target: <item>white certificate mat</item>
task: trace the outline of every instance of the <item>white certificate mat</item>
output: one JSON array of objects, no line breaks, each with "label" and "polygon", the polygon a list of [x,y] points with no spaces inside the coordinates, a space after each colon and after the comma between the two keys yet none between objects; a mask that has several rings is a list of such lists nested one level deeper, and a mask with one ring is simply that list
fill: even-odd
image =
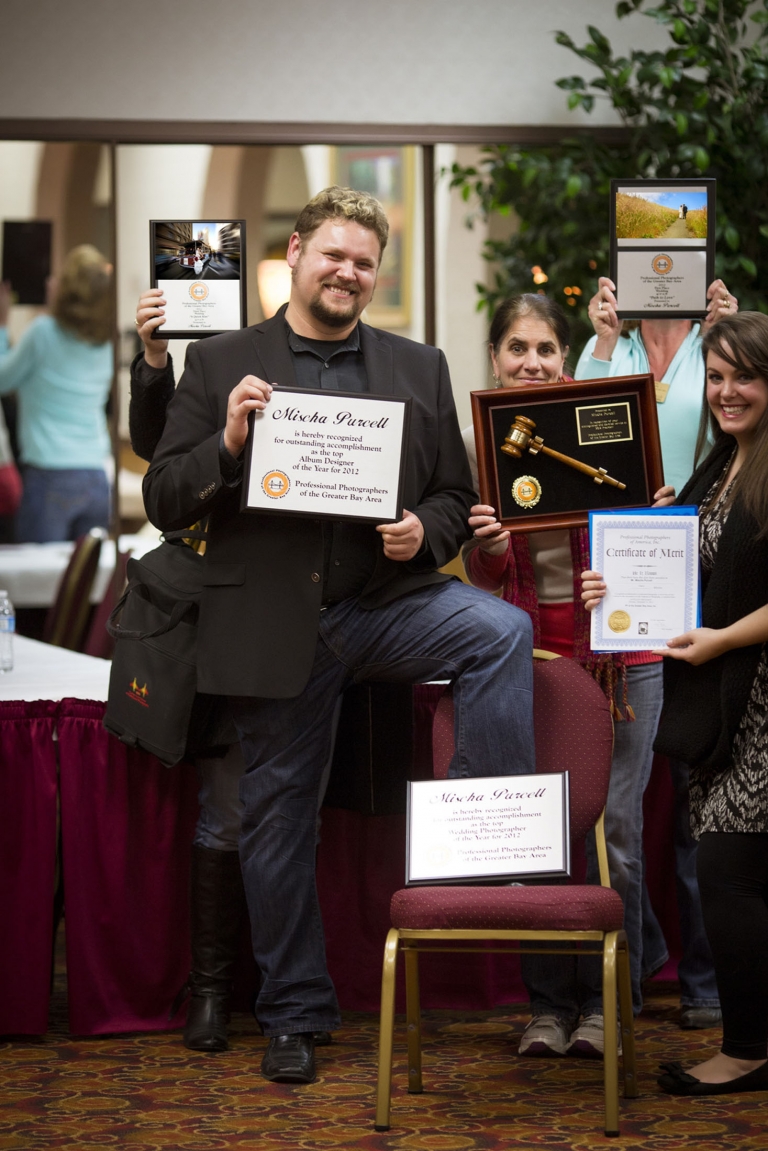
[{"label": "white certificate mat", "polygon": [[207,334],[239,329],[242,325],[241,308],[241,287],[239,281],[230,280],[210,281],[158,280],[156,286],[165,293],[165,326],[168,332],[188,332],[192,334]]},{"label": "white certificate mat", "polygon": [[569,795],[568,773],[414,781],[408,784],[406,886],[483,881],[491,879],[568,876],[570,872]]},{"label": "white certificate mat", "polygon": [[699,573],[698,518],[694,509],[670,508],[669,512],[658,509],[616,515],[590,512],[591,568],[602,573],[607,589],[606,595],[591,615],[591,648],[599,652],[645,651],[665,646],[666,641],[697,627],[699,611]]},{"label": "white certificate mat", "polygon": [[265,410],[253,413],[247,452],[248,471],[243,507],[254,510],[388,522],[400,520],[402,512],[402,483],[411,399],[300,389],[275,388]]},{"label": "white certificate mat", "polygon": [[638,251],[619,250],[617,254],[616,279],[618,312],[623,313],[676,313],[705,312],[708,268],[706,249],[659,249],[658,244],[654,248]]}]

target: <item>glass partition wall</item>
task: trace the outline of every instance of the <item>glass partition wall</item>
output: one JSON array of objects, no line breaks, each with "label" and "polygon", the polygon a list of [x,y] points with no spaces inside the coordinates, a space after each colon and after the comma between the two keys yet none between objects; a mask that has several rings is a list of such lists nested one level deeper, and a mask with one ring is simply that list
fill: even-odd
[{"label": "glass partition wall", "polygon": [[[252,324],[269,315],[287,298],[289,280],[283,255],[299,209],[320,189],[335,181],[370,191],[383,201],[393,229],[374,300],[365,317],[368,322],[416,340],[438,343],[447,354],[461,426],[471,422],[469,391],[490,385],[485,344],[487,317],[478,311],[476,285],[491,273],[481,254],[488,230],[482,220],[467,228],[469,209],[440,173],[456,160],[467,165],[479,155],[478,143],[399,144],[388,139],[366,143],[361,129],[358,142],[345,132],[338,143],[304,143],[296,130],[290,143],[152,143],[87,140],[0,140],[0,220],[52,220],[52,273],[70,248],[81,242],[93,243],[115,263],[115,381],[110,408],[118,483],[113,531],[136,530],[144,521],[140,484],[145,465],[129,450],[127,420],[129,365],[140,346],[134,324],[136,302],[150,279],[149,219],[246,219],[247,319]],[[9,333],[13,344],[40,308],[18,305],[11,310]],[[178,376],[183,365],[186,343],[177,340],[170,345]],[[412,140],[418,135],[412,130],[403,134]]]}]

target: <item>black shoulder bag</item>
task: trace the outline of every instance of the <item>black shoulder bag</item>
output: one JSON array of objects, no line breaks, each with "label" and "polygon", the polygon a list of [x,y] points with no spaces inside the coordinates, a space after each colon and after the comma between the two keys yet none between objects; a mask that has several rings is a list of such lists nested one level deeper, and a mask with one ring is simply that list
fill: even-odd
[{"label": "black shoulder bag", "polygon": [[219,697],[197,694],[197,621],[202,588],[203,557],[183,540],[206,539],[206,533],[197,529],[185,529],[167,534],[160,546],[138,559],[130,558],[127,565],[128,587],[111,614],[106,628],[116,641],[112,664],[104,727],[124,743],[150,751],[169,767],[195,755],[214,754],[237,738]]}]

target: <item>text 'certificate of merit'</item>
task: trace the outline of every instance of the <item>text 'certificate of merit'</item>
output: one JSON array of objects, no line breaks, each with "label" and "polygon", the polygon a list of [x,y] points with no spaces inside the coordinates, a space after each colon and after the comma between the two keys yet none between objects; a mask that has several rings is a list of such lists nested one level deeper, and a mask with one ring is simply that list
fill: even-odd
[{"label": "text 'certificate of merit'", "polygon": [[422,884],[478,882],[516,876],[566,876],[570,874],[569,801],[568,772],[534,775],[411,781],[408,788],[406,885],[413,886]]},{"label": "text 'certificate of merit'", "polygon": [[667,641],[698,626],[699,606],[699,572],[698,519],[695,508],[676,507],[619,514],[590,513],[591,568],[602,573],[608,591],[591,616],[591,648],[599,652],[645,651],[665,646]]},{"label": "text 'certificate of merit'", "polygon": [[255,510],[389,522],[401,519],[402,487],[411,399],[300,389],[275,388],[265,409],[252,414],[245,507]]}]

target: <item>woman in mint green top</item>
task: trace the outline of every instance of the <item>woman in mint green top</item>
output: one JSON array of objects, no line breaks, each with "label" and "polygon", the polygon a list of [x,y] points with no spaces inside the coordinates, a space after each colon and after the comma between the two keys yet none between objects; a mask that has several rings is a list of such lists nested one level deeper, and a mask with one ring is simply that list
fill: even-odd
[{"label": "woman in mint green top", "polygon": [[[720,279],[709,285],[707,312],[701,323],[682,320],[648,319],[622,334],[623,323],[618,317],[614,282],[602,276],[596,294],[589,303],[589,315],[596,333],[582,352],[575,374],[577,380],[652,373],[656,382],[657,403],[665,483],[680,491],[693,471],[695,448],[705,382],[704,362],[701,349],[703,335],[716,321],[737,311],[738,303]],[[679,920],[683,953],[678,968],[680,991],[680,1026],[686,1029],[715,1026],[720,1020],[719,1000],[711,954],[704,929],[696,877],[696,845],[688,826],[688,767],[673,760],[669,763],[675,794],[674,841]],[[641,967],[649,975],[655,965],[654,958],[665,950],[660,927],[644,891],[643,912],[643,953]]]},{"label": "woman in mint green top", "polygon": [[110,285],[111,269],[95,248],[84,245],[73,250],[66,258],[51,315],[35,318],[14,348],[9,350],[6,326],[7,292],[0,301],[0,394],[16,392],[18,401],[18,437],[25,490],[15,524],[18,541],[43,542],[74,539],[95,526],[109,527],[110,501],[105,465],[111,451],[105,408],[112,378],[111,311]]},{"label": "woman in mint green top", "polygon": [[622,323],[616,315],[615,284],[606,277],[600,277],[598,292],[590,302],[589,312],[596,334],[588,342],[579,359],[575,374],[575,380],[597,379],[606,377],[652,373],[657,383],[657,404],[665,483],[680,491],[692,473],[704,384],[704,368],[700,343],[706,330],[720,318],[737,310],[738,304],[721,280],[714,281],[707,290],[708,310],[703,323],[680,320],[645,320],[622,336]]}]

